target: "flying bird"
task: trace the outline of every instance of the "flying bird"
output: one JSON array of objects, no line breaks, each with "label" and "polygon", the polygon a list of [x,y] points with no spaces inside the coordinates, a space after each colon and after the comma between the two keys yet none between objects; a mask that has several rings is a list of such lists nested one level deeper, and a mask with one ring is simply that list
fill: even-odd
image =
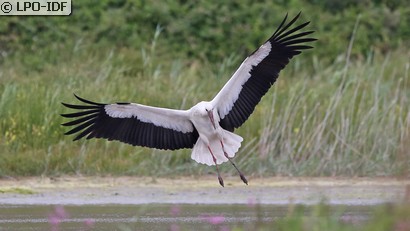
[{"label": "flying bird", "polygon": [[237,171],[244,183],[248,185],[248,181],[232,160],[241,145],[243,138],[233,133],[234,129],[240,127],[250,116],[261,99],[277,79],[280,72],[289,62],[292,57],[299,54],[304,50],[313,48],[304,44],[317,40],[307,36],[315,31],[300,31],[310,23],[306,22],[296,26],[294,25],[301,13],[287,23],[287,14],[277,29],[270,38],[242,62],[240,66],[224,86],[211,101],[202,101],[187,110],[181,110],[162,108],[133,103],[118,103],[106,104],[93,102],[74,95],[80,101],[85,104],[77,105],[62,103],[66,107],[80,111],[60,115],[73,120],[62,124],[64,126],[75,126],[64,135],[77,134],[73,140],[97,138],[104,138],[110,140],[116,140],[136,146],[141,146],[159,149],[172,150],[186,148],[193,148],[191,158],[197,162],[211,166],[215,165],[220,185],[225,186],[218,167],[222,163],[230,161]]}]

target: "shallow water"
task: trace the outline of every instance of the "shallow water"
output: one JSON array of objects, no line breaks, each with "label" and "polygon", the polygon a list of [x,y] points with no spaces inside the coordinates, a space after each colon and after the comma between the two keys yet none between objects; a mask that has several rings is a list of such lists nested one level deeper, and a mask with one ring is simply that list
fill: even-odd
[{"label": "shallow water", "polygon": [[[176,228],[181,228],[184,230],[221,230],[238,226],[242,227],[246,230],[252,230],[257,223],[272,222],[273,220],[283,218],[289,210],[289,206],[265,205],[258,205],[254,204],[244,205],[199,205],[156,204],[140,205],[113,205],[68,205],[64,206],[46,205],[0,205],[0,230],[36,230],[40,231],[49,230],[179,230]],[[338,217],[342,221],[353,223],[361,223],[368,219],[372,206],[331,206],[331,214]]]}]

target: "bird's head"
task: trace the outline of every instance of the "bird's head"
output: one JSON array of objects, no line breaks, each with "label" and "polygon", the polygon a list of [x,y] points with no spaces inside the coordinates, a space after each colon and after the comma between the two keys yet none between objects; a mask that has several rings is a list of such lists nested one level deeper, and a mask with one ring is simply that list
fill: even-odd
[{"label": "bird's head", "polygon": [[213,107],[211,103],[209,102],[204,101],[200,102],[196,105],[193,107],[195,114],[206,115],[213,111]]},{"label": "bird's head", "polygon": [[194,114],[198,116],[208,116],[212,123],[213,124],[215,123],[214,116],[214,108],[212,104],[209,102],[203,101],[199,103],[192,108]]}]

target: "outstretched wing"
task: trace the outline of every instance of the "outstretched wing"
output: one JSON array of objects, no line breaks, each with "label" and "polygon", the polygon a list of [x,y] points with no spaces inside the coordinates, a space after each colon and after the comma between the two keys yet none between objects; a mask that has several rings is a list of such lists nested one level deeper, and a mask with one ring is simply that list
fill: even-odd
[{"label": "outstretched wing", "polygon": [[75,95],[76,98],[86,104],[82,105],[74,105],[62,103],[65,106],[72,109],[81,110],[77,112],[60,115],[74,120],[61,125],[65,126],[74,126],[74,128],[64,134],[67,135],[77,133],[76,140],[86,137],[86,139],[97,138],[105,138],[109,140],[116,140],[134,145],[160,149],[168,149],[172,150],[184,148],[192,148],[199,136],[197,131],[189,119],[187,111],[152,107],[139,104],[129,103],[103,104],[92,102],[79,97]]},{"label": "outstretched wing", "polygon": [[211,102],[217,109],[221,118],[220,125],[225,129],[231,131],[241,126],[253,112],[256,106],[264,95],[275,82],[280,72],[289,62],[292,57],[299,54],[303,50],[312,48],[311,46],[303,45],[303,43],[315,41],[317,39],[305,37],[315,31],[300,32],[301,29],[307,26],[310,22],[306,22],[298,26],[290,27],[296,22],[300,15],[300,13],[286,25],[287,15],[284,19],[273,35],[258,49],[245,59],[238,69]]}]

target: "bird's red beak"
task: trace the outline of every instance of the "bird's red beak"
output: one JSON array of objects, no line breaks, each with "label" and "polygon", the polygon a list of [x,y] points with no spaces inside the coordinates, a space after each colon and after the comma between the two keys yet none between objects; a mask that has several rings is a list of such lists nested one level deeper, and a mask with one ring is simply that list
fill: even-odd
[{"label": "bird's red beak", "polygon": [[214,121],[213,110],[207,110],[208,115],[212,124],[214,128],[215,129],[216,129],[215,122]]}]

